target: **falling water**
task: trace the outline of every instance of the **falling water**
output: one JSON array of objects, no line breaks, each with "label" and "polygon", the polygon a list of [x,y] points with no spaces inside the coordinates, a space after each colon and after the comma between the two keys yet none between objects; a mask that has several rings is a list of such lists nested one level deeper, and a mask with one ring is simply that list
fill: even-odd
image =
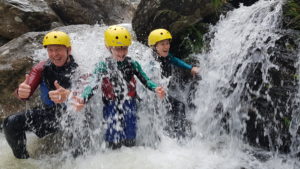
[{"label": "falling water", "polygon": [[[202,79],[199,83],[194,102],[197,108],[186,113],[192,122],[193,138],[178,140],[167,137],[162,129],[164,124],[162,119],[165,113],[160,101],[156,99],[154,94],[149,92],[139,85],[138,90],[142,100],[139,104],[138,139],[137,146],[130,148],[123,147],[119,150],[110,150],[105,148],[102,136],[103,132],[101,108],[101,90],[96,94],[87,109],[93,116],[91,123],[85,123],[87,116],[82,112],[74,112],[71,108],[64,116],[63,124],[68,132],[48,136],[43,139],[38,139],[35,135],[28,133],[28,150],[33,158],[26,160],[19,160],[14,158],[10,149],[5,140],[3,133],[0,133],[0,169],[9,169],[25,168],[32,169],[82,169],[86,168],[93,169],[133,169],[144,168],[155,169],[159,168],[166,169],[250,169],[293,169],[300,168],[299,162],[295,159],[286,155],[262,150],[251,146],[240,137],[246,127],[242,120],[247,118],[245,110],[248,105],[240,100],[245,82],[244,78],[247,74],[246,68],[248,63],[259,62],[263,64],[262,69],[264,78],[267,74],[266,70],[271,67],[277,67],[269,61],[270,54],[266,51],[269,47],[273,47],[276,40],[281,37],[276,33],[281,12],[282,0],[262,0],[249,7],[242,6],[223,17],[217,25],[212,27],[208,35],[212,38],[209,48],[205,53],[195,55],[200,61]],[[83,29],[75,33],[70,33],[73,43],[73,54],[78,63],[82,63],[79,69],[83,72],[91,72],[97,62],[103,60],[105,56],[110,56],[103,43],[103,32],[106,27],[97,25],[87,29]],[[135,41],[129,49],[129,56],[145,65],[151,61],[149,48]],[[230,112],[229,133],[221,130],[220,118],[214,113],[219,106],[224,112]],[[83,148],[84,155],[74,158],[70,155],[75,148],[67,145]],[[46,52],[42,49],[35,52],[38,60],[45,58]],[[70,134],[74,137],[71,142],[63,143],[68,140],[61,139]],[[255,49],[260,48],[260,54],[255,56]],[[82,145],[85,139],[89,142],[89,146]],[[68,120],[72,120],[72,126],[67,125]],[[150,71],[148,66],[143,68],[146,72]],[[230,84],[236,84],[234,91]],[[257,154],[261,155],[267,158],[259,158]],[[130,28],[129,24],[123,25]],[[248,53],[253,53],[250,58]],[[164,86],[164,82],[158,82]]]}]

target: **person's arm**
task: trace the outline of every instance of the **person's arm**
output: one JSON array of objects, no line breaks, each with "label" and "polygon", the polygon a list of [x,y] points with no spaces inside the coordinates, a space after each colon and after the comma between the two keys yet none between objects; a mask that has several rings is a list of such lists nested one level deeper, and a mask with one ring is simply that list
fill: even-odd
[{"label": "person's arm", "polygon": [[132,61],[132,65],[136,71],[136,73],[135,74],[144,86],[153,91],[155,91],[155,90],[158,86],[157,84],[150,79],[142,69],[140,65],[137,61]]},{"label": "person's arm", "polygon": [[171,63],[179,67],[190,70],[194,67],[192,65],[188,64],[182,60],[176,57],[172,56],[171,55],[170,61]]},{"label": "person's arm", "polygon": [[47,62],[45,61],[39,63],[33,67],[28,75],[26,75],[24,82],[20,84],[18,88],[15,90],[14,95],[18,98],[22,100],[28,100],[30,96],[32,96],[34,92],[40,83],[41,81],[42,72],[44,68],[44,64]]},{"label": "person's arm", "polygon": [[107,67],[105,63],[103,62],[99,62],[101,63],[97,64],[96,68],[93,74],[89,79],[88,81],[88,85],[84,88],[83,93],[81,95],[84,101],[84,103],[88,102],[88,101],[93,95],[94,90],[98,88],[99,84],[100,78],[104,73],[105,72],[107,71]]},{"label": "person's arm", "polygon": [[199,70],[199,67],[194,67],[191,65],[178,58],[171,55],[170,62],[175,65],[182,68],[190,70],[192,75],[194,76],[198,74]]},{"label": "person's arm", "polygon": [[132,64],[136,71],[135,75],[137,76],[144,86],[145,86],[149,89],[155,92],[160,99],[163,99],[165,96],[165,91],[163,87],[161,86],[159,86],[149,78],[146,74],[142,69],[139,63],[135,61],[133,61]]}]

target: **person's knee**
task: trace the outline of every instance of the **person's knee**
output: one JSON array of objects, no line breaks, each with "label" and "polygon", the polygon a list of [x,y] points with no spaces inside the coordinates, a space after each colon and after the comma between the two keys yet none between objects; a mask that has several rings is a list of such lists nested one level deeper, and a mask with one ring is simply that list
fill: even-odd
[{"label": "person's knee", "polygon": [[15,115],[11,115],[11,116],[6,117],[3,124],[3,128],[5,133],[8,133],[14,130],[15,119]]},{"label": "person's knee", "polygon": [[17,130],[21,130],[23,129],[18,129],[23,126],[24,126],[25,120],[22,120],[22,116],[21,118],[20,115],[11,115],[7,117],[6,117],[3,124],[4,133],[8,134],[11,133],[11,134],[16,133]]}]

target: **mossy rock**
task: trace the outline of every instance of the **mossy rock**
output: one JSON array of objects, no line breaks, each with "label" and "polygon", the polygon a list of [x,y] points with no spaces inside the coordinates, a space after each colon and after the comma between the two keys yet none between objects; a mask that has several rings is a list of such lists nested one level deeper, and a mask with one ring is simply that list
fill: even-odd
[{"label": "mossy rock", "polygon": [[187,57],[187,54],[195,53],[199,53],[201,52],[204,45],[203,37],[204,35],[208,30],[208,26],[207,24],[200,23],[193,25],[189,26],[177,33],[177,35],[172,42],[172,46],[176,46],[176,48],[173,48],[171,49],[172,53],[176,53],[177,54],[179,58],[183,58]]},{"label": "mossy rock", "polygon": [[283,24],[285,28],[291,29],[300,30],[300,1],[298,0],[288,0],[286,4],[284,5],[283,10]]},{"label": "mossy rock", "polygon": [[207,25],[216,23],[219,18],[220,13],[222,13],[223,7],[228,4],[226,0],[215,0],[211,1],[205,0],[176,0],[172,1],[164,0],[155,1],[142,0],[132,21],[133,28],[136,34],[139,41],[146,44],[148,35],[152,30],[159,28],[164,28],[170,31],[173,37],[172,42],[171,52],[176,56],[182,58],[186,57],[192,53],[200,52],[203,45],[203,34],[208,32]]}]

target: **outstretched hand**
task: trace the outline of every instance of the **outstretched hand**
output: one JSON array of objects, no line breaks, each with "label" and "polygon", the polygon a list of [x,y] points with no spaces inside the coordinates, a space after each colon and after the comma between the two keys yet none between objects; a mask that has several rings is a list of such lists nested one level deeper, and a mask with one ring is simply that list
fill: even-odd
[{"label": "outstretched hand", "polygon": [[199,67],[192,67],[191,72],[192,75],[195,76],[199,73]]},{"label": "outstretched hand", "polygon": [[77,111],[77,112],[82,110],[83,109],[85,104],[84,105],[84,100],[81,98],[77,96],[72,96],[72,101],[73,99],[72,104],[72,105],[75,111]]},{"label": "outstretched hand", "polygon": [[70,93],[70,91],[66,89],[59,85],[57,81],[56,82],[55,80],[54,85],[56,88],[57,89],[49,92],[49,96],[52,101],[56,103],[62,103],[66,101],[67,100]]},{"label": "outstretched hand", "polygon": [[31,86],[29,84],[29,75],[27,74],[26,73],[24,82],[22,82],[19,86],[18,91],[18,95],[21,99],[25,99],[29,97],[31,92]]},{"label": "outstretched hand", "polygon": [[156,88],[155,87],[155,91],[157,95],[160,99],[163,99],[164,98],[166,93],[165,92],[164,88],[160,86]]}]

